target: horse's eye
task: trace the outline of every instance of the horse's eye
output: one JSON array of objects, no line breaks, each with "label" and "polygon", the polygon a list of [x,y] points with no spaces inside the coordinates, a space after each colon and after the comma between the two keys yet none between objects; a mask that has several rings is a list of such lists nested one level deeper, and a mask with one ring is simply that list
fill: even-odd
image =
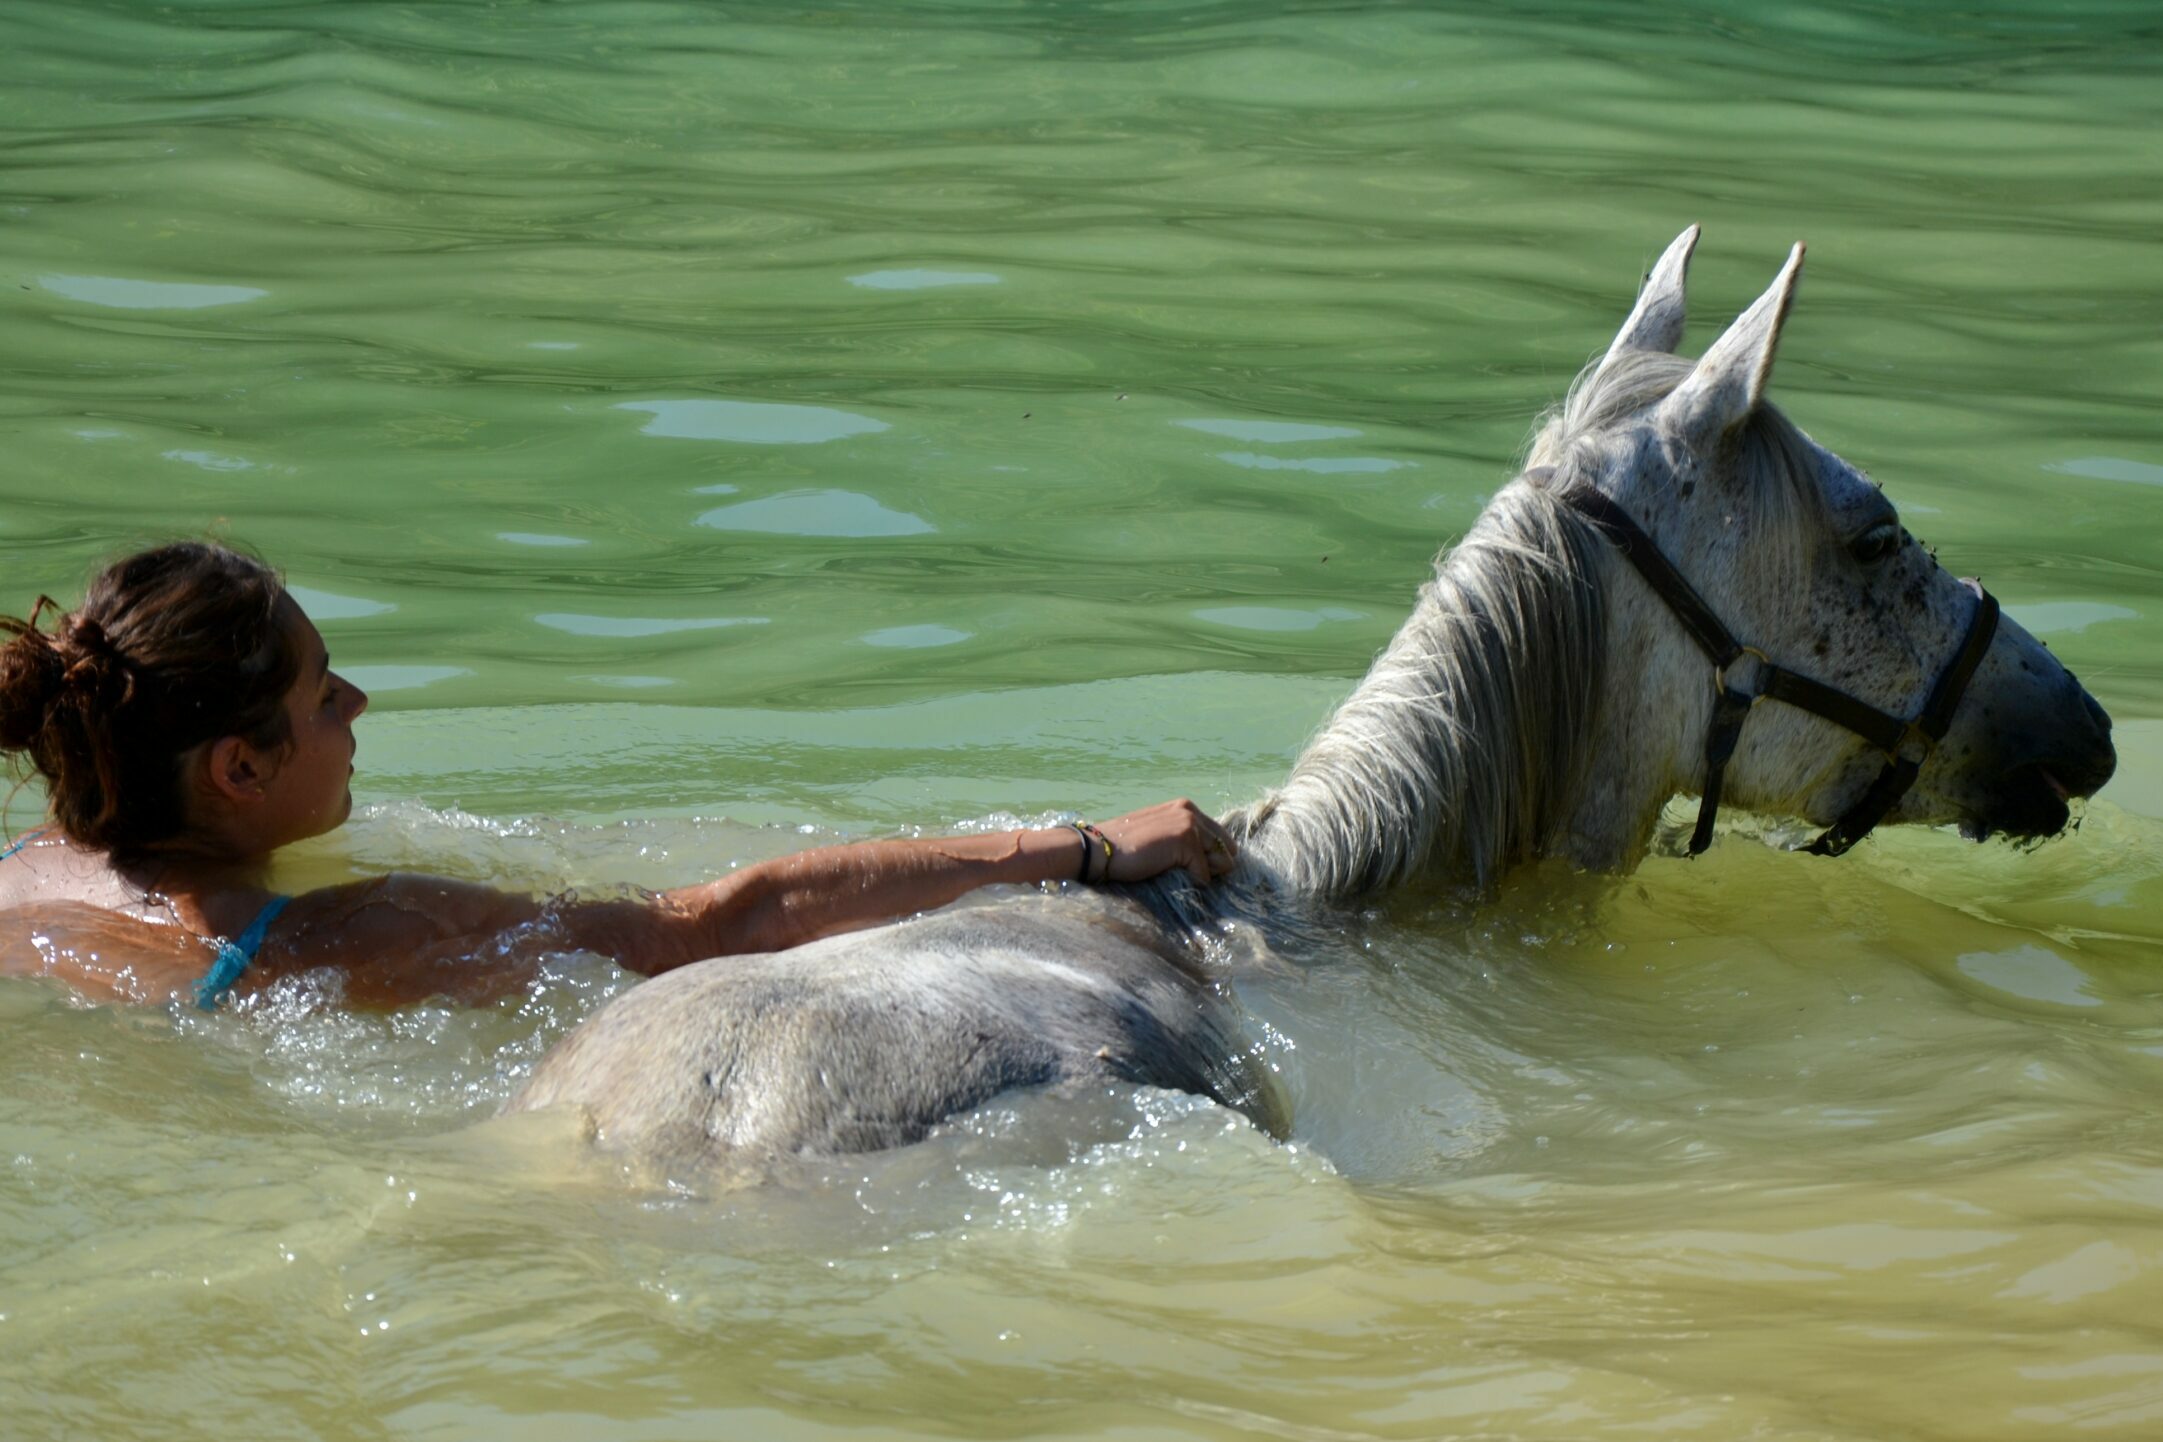
[{"label": "horse's eye", "polygon": [[1849,544],[1851,553],[1860,564],[1873,565],[1888,559],[1900,549],[1904,541],[1904,534],[1897,522],[1888,521],[1872,526]]}]

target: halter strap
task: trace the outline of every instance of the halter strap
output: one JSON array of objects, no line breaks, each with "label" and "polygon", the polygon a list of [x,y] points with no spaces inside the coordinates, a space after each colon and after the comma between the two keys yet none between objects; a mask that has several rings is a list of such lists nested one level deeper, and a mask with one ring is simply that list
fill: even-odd
[{"label": "halter strap", "polygon": [[[1661,597],[1716,668],[1725,670],[1746,653],[1744,648],[1650,538],[1619,505],[1598,490],[1588,488],[1562,494],[1561,499],[1606,531],[1651,587]],[[1553,476],[1551,467],[1525,473],[1536,484],[1543,484]]]},{"label": "halter strap", "polygon": [[[1723,788],[1724,771],[1737,746],[1742,725],[1757,702],[1769,698],[1811,712],[1857,735],[1888,759],[1865,793],[1805,850],[1816,855],[1840,856],[1883,820],[1916,780],[1925,759],[1947,733],[1963,693],[1995,636],[1999,605],[1975,580],[1962,580],[1978,599],[1962,647],[1939,676],[1921,711],[1912,722],[1887,713],[1824,683],[1780,665],[1761,652],[1738,641],[1711,608],[1622,507],[1597,490],[1584,487],[1558,496],[1613,541],[1714,665],[1716,698],[1707,734],[1699,816],[1687,849],[1693,857],[1708,848]],[[1753,690],[1730,684],[1727,673],[1747,655],[1756,661]],[[1530,483],[1545,486],[1555,475],[1550,466],[1526,471]]]},{"label": "halter strap", "polygon": [[1948,732],[1961,696],[1993,640],[1999,617],[1999,603],[1976,580],[1963,578],[1963,582],[1979,599],[1960,653],[1941,675],[1911,731],[1921,743],[1910,756],[1903,746],[1860,799],[1805,850],[1817,855],[1840,856],[1885,817],[1916,779],[1923,761]]}]

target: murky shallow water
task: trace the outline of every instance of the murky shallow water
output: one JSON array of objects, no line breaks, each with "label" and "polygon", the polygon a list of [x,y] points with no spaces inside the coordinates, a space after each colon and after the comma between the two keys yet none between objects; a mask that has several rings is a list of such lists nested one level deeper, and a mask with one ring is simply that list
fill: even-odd
[{"label": "murky shallow water", "polygon": [[697,1435],[1908,1438],[2151,1437],[2163,1422],[2163,951],[2163,589],[2154,22],[2132,4],[1917,17],[1866,6],[1552,9],[929,5],[770,10],[748,20],[689,6],[17,5],[0,17],[7,473],[0,485],[9,610],[138,537],[216,526],[285,566],[378,706],[362,730],[361,816],[289,866],[295,884],[396,865],[538,886],[671,883],[826,837],[1108,810],[1181,791],[1224,805],[1263,787],[1400,616],[1429,557],[1504,476],[1533,416],[1612,332],[1643,264],[1684,222],[1703,221],[1697,338],[1758,291],[1797,235],[1813,255],[1774,391],[2070,661],[2119,719],[2123,772],[2074,835],[2029,853],[1903,833],[1831,865],[1777,853],[1746,827],[1697,864],[1661,858],[1619,882],[1536,871],[1480,910],[1411,897],[1237,983],[1298,1117],[1289,1146],[1191,1098],[1129,1093],[1008,1099],[910,1152],[815,1169],[772,1191],[714,1197],[597,1167],[560,1119],[485,1120],[542,1048],[624,983],[605,963],[575,957],[499,1008],[353,1016],[296,990],[232,1017],[82,1009],[35,982],[0,986],[0,1407],[24,1436],[675,1437]]}]

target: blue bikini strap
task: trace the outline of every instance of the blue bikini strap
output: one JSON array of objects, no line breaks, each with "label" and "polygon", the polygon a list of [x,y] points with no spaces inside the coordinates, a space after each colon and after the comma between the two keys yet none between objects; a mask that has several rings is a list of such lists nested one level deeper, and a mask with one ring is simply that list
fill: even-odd
[{"label": "blue bikini strap", "polygon": [[237,940],[220,940],[218,954],[209,972],[197,981],[195,988],[195,1004],[202,1010],[211,1011],[239,980],[256,956],[272,923],[293,898],[285,894],[274,897],[262,908]]},{"label": "blue bikini strap", "polygon": [[4,860],[14,855],[42,835],[47,828],[38,828],[24,834],[4,850],[0,850],[0,860]]}]

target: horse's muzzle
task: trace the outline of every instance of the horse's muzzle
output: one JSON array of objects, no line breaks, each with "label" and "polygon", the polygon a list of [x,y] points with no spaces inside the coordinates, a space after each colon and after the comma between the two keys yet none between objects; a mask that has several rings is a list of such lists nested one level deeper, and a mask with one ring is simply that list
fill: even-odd
[{"label": "horse's muzzle", "polygon": [[2044,838],[2062,832],[2070,818],[2070,801],[2094,796],[2114,774],[2117,758],[2111,738],[2111,718],[2096,700],[2073,681],[2080,703],[2077,709],[2085,726],[2064,727],[2049,745],[2039,745],[2007,767],[1996,780],[1981,814],[1965,829],[1978,840],[1993,834],[2022,839]]}]

